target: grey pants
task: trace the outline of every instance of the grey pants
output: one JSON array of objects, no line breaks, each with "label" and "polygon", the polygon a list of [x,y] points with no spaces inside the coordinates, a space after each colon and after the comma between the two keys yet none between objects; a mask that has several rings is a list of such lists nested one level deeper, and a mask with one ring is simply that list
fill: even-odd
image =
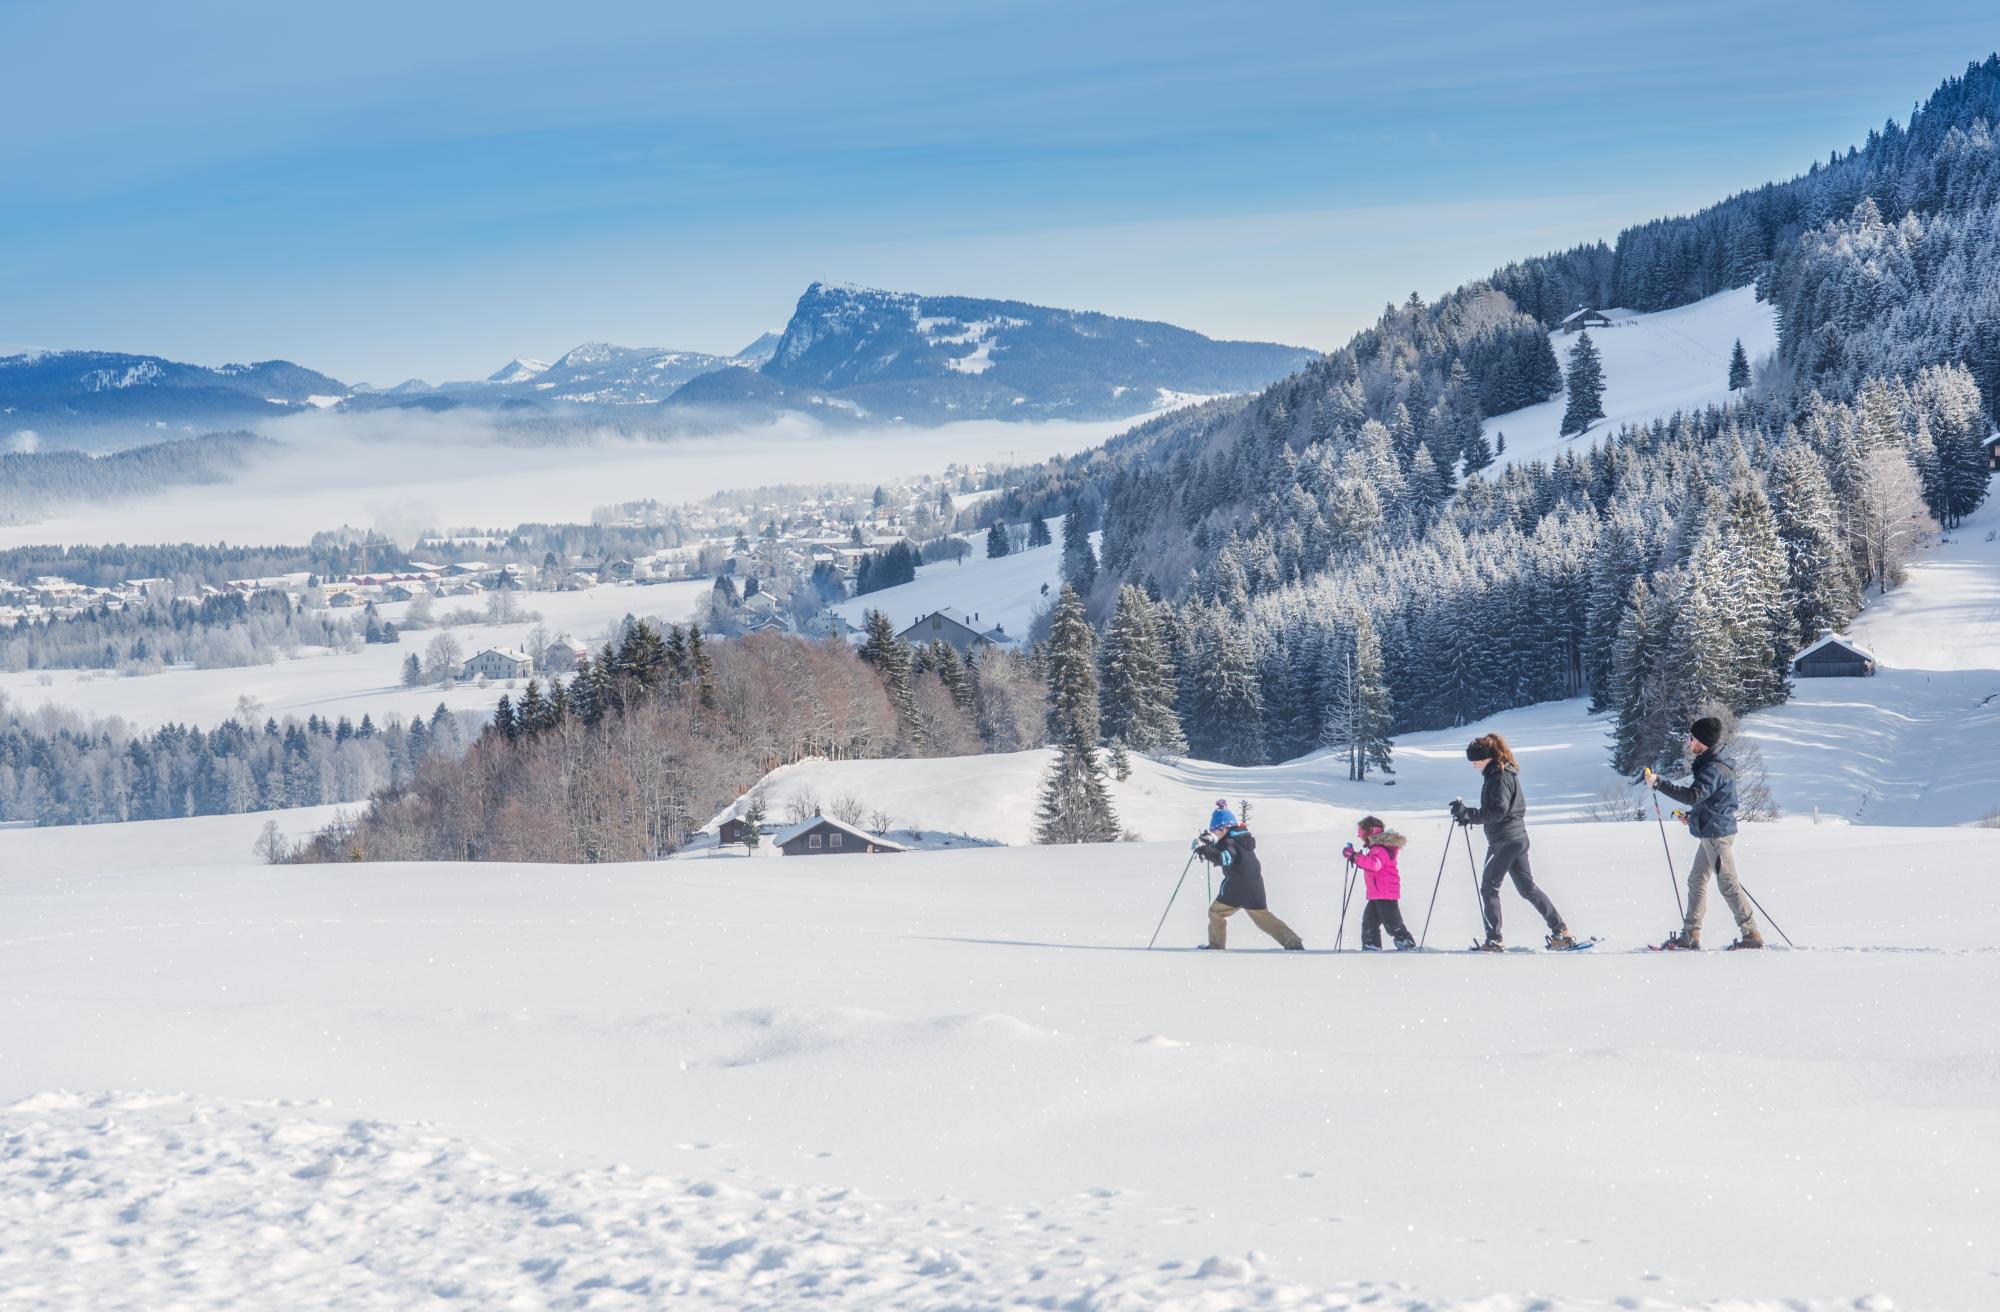
[{"label": "grey pants", "polygon": [[1209,947],[1220,950],[1226,946],[1226,922],[1228,917],[1241,909],[1255,925],[1287,948],[1298,946],[1301,940],[1282,920],[1267,910],[1238,908],[1218,900],[1211,903],[1209,910]]},{"label": "grey pants", "polygon": [[1503,882],[1510,876],[1517,892],[1541,915],[1552,934],[1562,932],[1565,923],[1554,905],[1535,883],[1528,856],[1529,844],[1525,837],[1518,840],[1490,845],[1480,882],[1482,908],[1488,938],[1497,941],[1502,938],[1502,918],[1499,894]]},{"label": "grey pants", "polygon": [[1733,853],[1734,835],[1702,839],[1688,877],[1685,929],[1698,935],[1705,915],[1707,887],[1711,871],[1741,933],[1756,932],[1756,925],[1752,907],[1739,880]]}]

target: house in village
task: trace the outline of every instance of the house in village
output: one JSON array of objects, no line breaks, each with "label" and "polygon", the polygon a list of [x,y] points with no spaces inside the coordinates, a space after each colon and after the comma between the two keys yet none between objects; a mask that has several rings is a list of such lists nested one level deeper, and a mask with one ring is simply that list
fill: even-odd
[{"label": "house in village", "polygon": [[385,602],[405,602],[414,600],[421,595],[428,595],[428,590],[420,586],[414,586],[404,583],[392,583],[383,589],[381,596]]},{"label": "house in village", "polygon": [[1988,459],[1989,471],[2000,471],[2000,431],[1986,439],[1984,445]]},{"label": "house in village", "polygon": [[1829,630],[1822,630],[1820,637],[1793,658],[1792,672],[1800,678],[1826,677],[1867,677],[1876,673],[1877,663],[1874,655],[1848,637]]},{"label": "house in village", "polygon": [[572,636],[565,634],[546,645],[541,652],[541,667],[546,671],[556,673],[573,673],[590,652],[588,645]]},{"label": "house in village", "polygon": [[817,815],[810,820],[795,826],[777,837],[776,844],[785,856],[898,853],[908,851],[905,847],[830,817]]},{"label": "house in village", "polygon": [[851,626],[837,613],[829,608],[816,613],[804,622],[801,631],[807,637],[819,640],[846,638],[851,631]]},{"label": "house in village", "polygon": [[1565,335],[1570,335],[1591,327],[1609,327],[1612,323],[1608,316],[1601,311],[1589,306],[1581,306],[1562,320],[1561,329]]},{"label": "house in village", "polygon": [[897,635],[900,641],[914,645],[921,645],[942,640],[963,655],[977,647],[1007,644],[1012,641],[1001,626],[984,627],[977,612],[969,613],[938,610],[918,617],[912,625]]},{"label": "house in village", "polygon": [[533,662],[527,654],[514,649],[490,648],[478,653],[463,664],[460,677],[468,680],[484,676],[490,680],[526,678],[533,673]]},{"label": "house in village", "polygon": [[326,605],[330,608],[351,608],[360,604],[360,598],[356,593],[349,591],[340,591],[329,594],[326,599]]}]

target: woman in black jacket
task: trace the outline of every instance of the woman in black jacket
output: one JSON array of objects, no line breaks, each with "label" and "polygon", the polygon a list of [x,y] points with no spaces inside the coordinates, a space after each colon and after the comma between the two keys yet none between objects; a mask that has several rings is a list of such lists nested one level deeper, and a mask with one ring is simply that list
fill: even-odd
[{"label": "woman in black jacket", "polygon": [[1546,941],[1549,949],[1566,950],[1576,946],[1553,902],[1535,884],[1528,859],[1529,841],[1525,824],[1526,805],[1518,774],[1518,761],[1499,734],[1488,734],[1468,744],[1466,758],[1481,770],[1483,781],[1480,801],[1476,809],[1456,800],[1451,805],[1452,818],[1461,825],[1482,824],[1489,846],[1479,888],[1486,936],[1479,950],[1495,952],[1504,951],[1499,891],[1503,880],[1511,874],[1516,889],[1543,917],[1551,933]]}]

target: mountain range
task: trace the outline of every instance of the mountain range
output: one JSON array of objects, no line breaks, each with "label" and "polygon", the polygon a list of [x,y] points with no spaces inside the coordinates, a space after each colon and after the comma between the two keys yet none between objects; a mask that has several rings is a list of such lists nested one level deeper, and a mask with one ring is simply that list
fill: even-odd
[{"label": "mountain range", "polygon": [[802,294],[783,333],[766,333],[734,355],[590,342],[550,362],[519,356],[482,379],[432,384],[416,377],[386,389],[346,383],[287,361],[208,367],[147,356],[91,351],[47,351],[0,357],[0,426],[84,445],[122,446],[169,431],[244,424],[318,408],[350,411],[488,409],[560,419],[615,413],[620,422],[650,414],[680,424],[697,412],[753,420],[792,410],[834,420],[936,424],[958,419],[1112,418],[1143,414],[1179,397],[1255,390],[1305,365],[1316,353],[1300,347],[1213,339],[1173,325],[1008,301],[919,295],[816,282]]}]

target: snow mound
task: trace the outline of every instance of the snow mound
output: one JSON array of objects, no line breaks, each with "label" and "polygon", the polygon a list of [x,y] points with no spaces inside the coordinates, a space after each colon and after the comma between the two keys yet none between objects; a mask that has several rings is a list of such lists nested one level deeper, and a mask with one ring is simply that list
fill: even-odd
[{"label": "snow mound", "polygon": [[[1421,1298],[1397,1286],[1357,1284],[1319,1291],[1284,1279],[1259,1252],[1150,1264],[1076,1240],[1074,1229],[1121,1203],[1116,1190],[1091,1191],[1036,1210],[874,1201],[845,1190],[603,1169],[558,1173],[518,1164],[504,1147],[472,1142],[426,1125],[331,1119],[304,1107],[137,1094],[62,1095],[29,1097],[0,1112],[0,1277],[17,1312],[84,1307],[395,1309],[436,1306],[567,1308],[705,1306],[899,1309],[1061,1307],[1082,1312],[1188,1312],[1229,1307],[1514,1312],[1614,1307],[1608,1303],[1500,1295],[1463,1302]],[[1893,1311],[1886,1298],[1844,1303],[1728,1301],[1731,1312]],[[1619,1300],[1624,1309],[1695,1306]]]}]

